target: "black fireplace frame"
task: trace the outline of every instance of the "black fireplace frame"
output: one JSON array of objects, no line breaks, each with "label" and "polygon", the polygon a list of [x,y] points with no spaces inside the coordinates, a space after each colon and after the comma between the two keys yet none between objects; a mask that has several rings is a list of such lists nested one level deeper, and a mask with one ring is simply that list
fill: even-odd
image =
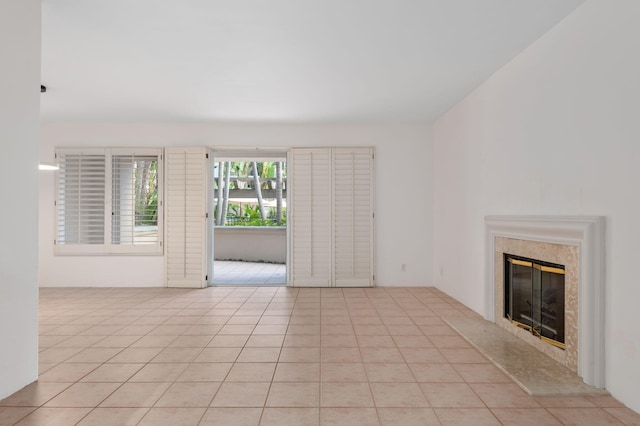
[{"label": "black fireplace frame", "polygon": [[[504,317],[517,327],[527,330],[535,336],[548,343],[561,349],[566,349],[565,342],[566,337],[564,333],[565,324],[564,311],[565,313],[564,287],[566,281],[564,277],[565,273],[565,269],[564,265],[503,253],[504,275]],[[560,338],[549,337],[544,335],[542,328],[554,330],[544,324],[544,303],[534,295],[535,279],[536,272],[538,275],[538,283],[541,287],[543,273],[547,277],[553,277],[558,278],[561,274],[562,278],[561,312],[562,320],[556,320],[557,324],[562,326],[561,340]],[[522,314],[522,309],[519,310],[513,307],[512,286],[510,282],[511,270],[512,266],[518,266],[531,269],[531,300],[526,301],[531,308],[531,312],[529,316]],[[520,314],[520,321],[511,317],[515,314]],[[560,316],[557,312],[555,316]],[[537,316],[540,320],[536,321]],[[534,312],[537,308],[538,312]]]}]

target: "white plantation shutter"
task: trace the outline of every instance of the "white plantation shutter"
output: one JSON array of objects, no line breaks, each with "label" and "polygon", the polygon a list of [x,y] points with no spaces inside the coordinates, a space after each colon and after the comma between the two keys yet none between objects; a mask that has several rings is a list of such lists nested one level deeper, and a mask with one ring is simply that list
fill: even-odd
[{"label": "white plantation shutter", "polygon": [[105,246],[105,232],[107,224],[105,207],[107,158],[103,149],[96,150],[77,150],[61,151],[57,153],[57,160],[60,165],[57,188],[57,218],[56,253],[77,252],[87,245],[97,252],[103,251]]},{"label": "white plantation shutter", "polygon": [[334,152],[333,179],[334,267],[334,279],[336,287],[371,286],[373,275],[373,240],[373,153],[371,148],[335,148]]},{"label": "white plantation shutter", "polygon": [[127,252],[130,246],[137,246],[137,252],[161,253],[160,229],[162,229],[162,194],[159,190],[159,184],[162,180],[161,149],[136,149],[134,150],[112,150],[112,169],[111,246],[111,252]]},{"label": "white plantation shutter", "polygon": [[331,255],[332,251],[331,230],[331,149],[292,149],[291,154],[291,165],[288,172],[290,179],[293,183],[290,197],[292,220],[291,258],[292,286],[306,286],[327,287],[331,285],[332,272]]},{"label": "white plantation shutter", "polygon": [[166,278],[168,287],[183,287],[200,288],[206,286],[206,248],[205,244],[206,230],[206,195],[207,171],[206,148],[166,148],[165,153],[165,198],[166,214],[165,219],[166,229],[165,240],[166,262]]},{"label": "white plantation shutter", "polygon": [[162,254],[161,232],[162,210],[162,175],[161,148],[94,148],[88,149],[60,148],[55,153],[60,166],[57,178],[55,254]]},{"label": "white plantation shutter", "polygon": [[373,150],[369,148],[327,148],[323,149],[292,149],[289,174],[293,183],[290,198],[292,219],[291,236],[291,255],[292,285],[297,286],[317,286],[360,287],[373,286]]}]

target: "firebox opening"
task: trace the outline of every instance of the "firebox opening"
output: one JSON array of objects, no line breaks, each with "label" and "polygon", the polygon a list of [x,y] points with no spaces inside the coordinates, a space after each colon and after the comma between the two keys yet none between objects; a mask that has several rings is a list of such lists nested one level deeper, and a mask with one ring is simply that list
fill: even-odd
[{"label": "firebox opening", "polygon": [[565,350],[565,292],[564,288],[565,278],[565,266],[504,253],[505,272],[504,299],[505,317],[518,327],[528,330],[540,339]]}]

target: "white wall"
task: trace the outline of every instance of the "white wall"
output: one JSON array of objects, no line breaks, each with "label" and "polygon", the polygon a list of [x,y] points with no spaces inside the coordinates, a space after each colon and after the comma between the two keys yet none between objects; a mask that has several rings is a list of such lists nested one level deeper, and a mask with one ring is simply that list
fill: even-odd
[{"label": "white wall", "polygon": [[598,214],[607,216],[606,361],[606,386],[613,396],[640,412],[640,393],[636,390],[640,379],[640,330],[637,319],[640,290],[637,266],[640,254],[640,87],[640,2],[633,0],[602,1],[590,0],[516,58],[440,119],[434,126],[435,190],[434,281],[438,287],[483,314],[484,216],[491,214]]},{"label": "white wall", "polygon": [[282,264],[286,263],[287,253],[287,229],[284,227],[219,226],[214,228],[214,238],[215,244],[214,253],[215,259],[224,260],[240,260],[245,261],[278,263]]},{"label": "white wall", "polygon": [[38,172],[40,81],[40,0],[1,1],[0,5],[0,56],[2,63],[0,67],[0,144],[2,151],[0,158],[0,194],[3,200],[0,213],[0,400],[37,379],[38,295],[37,282]]},{"label": "white wall", "polygon": [[[278,125],[160,124],[48,123],[42,127],[43,139],[42,156],[52,160],[55,146],[170,146],[259,147],[374,146],[376,151],[376,195],[377,199],[376,220],[376,280],[379,285],[397,286],[430,285],[432,252],[431,155],[431,127],[426,125]],[[109,257],[103,256],[81,257],[53,256],[54,180],[53,175],[41,185],[40,233],[40,286],[161,286],[164,282],[164,259],[160,257]],[[401,271],[401,264],[406,264],[406,271]]]}]

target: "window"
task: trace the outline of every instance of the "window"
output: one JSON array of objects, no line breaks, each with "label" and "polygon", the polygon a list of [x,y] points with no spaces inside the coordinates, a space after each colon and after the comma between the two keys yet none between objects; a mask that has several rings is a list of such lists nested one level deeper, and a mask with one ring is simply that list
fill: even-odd
[{"label": "window", "polygon": [[56,254],[162,254],[162,149],[59,149],[56,154],[59,165],[56,210],[57,215]]}]

